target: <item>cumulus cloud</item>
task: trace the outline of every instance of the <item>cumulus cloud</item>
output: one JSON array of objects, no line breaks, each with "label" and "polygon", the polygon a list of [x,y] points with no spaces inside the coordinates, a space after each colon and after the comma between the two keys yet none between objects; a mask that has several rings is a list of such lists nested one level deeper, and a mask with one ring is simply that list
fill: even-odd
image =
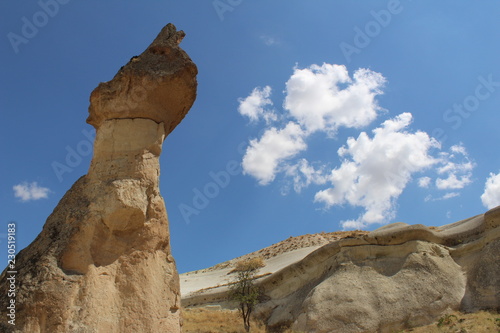
[{"label": "cumulus cloud", "polygon": [[287,165],[285,172],[286,175],[292,178],[293,182],[293,187],[296,192],[300,193],[303,188],[307,187],[312,184],[322,185],[326,183],[328,179],[327,175],[324,174],[324,167],[320,167],[319,169],[315,169],[307,160],[303,158],[297,163],[293,165]]},{"label": "cumulus cloud", "polygon": [[[367,125],[374,119],[380,109],[374,99],[376,95],[382,93],[381,88],[385,81],[381,74],[365,69],[358,69],[351,79],[345,66],[325,64],[321,66],[313,65],[304,69],[295,68],[293,73],[286,85],[284,107],[290,120],[284,128],[268,127],[261,138],[252,140],[244,156],[242,165],[244,173],[255,177],[261,185],[265,185],[274,180],[277,173],[287,171],[295,180],[294,188],[298,190],[304,186],[309,185],[313,180],[307,178],[310,170],[304,167],[300,168],[284,162],[306,149],[305,141],[313,132],[321,131],[330,135],[334,134],[339,127],[359,127]],[[263,88],[255,88],[249,96],[243,99],[239,98],[239,113],[249,118],[252,123],[264,118],[267,125],[271,122],[277,120],[276,112],[267,108],[273,104],[270,99],[271,87],[267,86]]]},{"label": "cumulus cloud", "polygon": [[381,89],[385,82],[385,78],[380,74],[367,69],[358,69],[350,79],[346,66],[327,64],[321,66],[315,65],[302,69],[295,68],[294,72],[286,84],[286,97],[284,103],[284,107],[290,114],[307,132],[324,131],[333,136],[339,127],[360,128],[369,124],[377,117],[377,113],[380,109],[375,100],[376,96],[383,93]]},{"label": "cumulus cloud", "polygon": [[24,202],[48,198],[48,195],[50,191],[48,188],[45,188],[38,185],[37,182],[28,183],[24,181],[23,183],[13,186],[14,194],[15,197],[20,199]]},{"label": "cumulus cloud", "polygon": [[444,152],[441,153],[441,166],[437,168],[437,173],[443,177],[436,178],[436,187],[441,190],[452,190],[461,189],[472,182],[472,171],[476,165],[471,161],[465,148],[462,144],[458,145],[455,145],[450,148],[450,153]]},{"label": "cumulus cloud", "polygon": [[427,177],[423,177],[419,178],[418,182],[418,186],[422,188],[428,188],[432,180],[431,178],[426,176]]},{"label": "cumulus cloud", "polygon": [[[255,178],[261,186],[273,182],[278,174],[283,174],[286,192],[292,183],[296,193],[311,185],[321,186],[314,196],[314,201],[324,204],[326,208],[347,205],[360,208],[361,212],[357,218],[341,222],[344,229],[363,228],[374,223],[388,223],[396,216],[397,199],[415,176],[419,176],[417,183],[421,188],[447,191],[436,199],[430,194],[425,201],[445,200],[460,196],[459,190],[472,182],[472,171],[475,165],[462,144],[452,146],[448,152],[442,152],[439,142],[422,131],[409,129],[413,119],[411,113],[404,113],[385,121],[371,132],[363,131],[356,138],[350,137],[340,149],[336,137],[341,128],[360,129],[372,124],[384,110],[378,104],[376,98],[383,93],[382,89],[386,80],[381,74],[367,69],[359,69],[351,76],[344,65],[326,64],[314,65],[301,69],[296,67],[286,83],[285,96],[283,103],[284,114],[278,118],[272,107],[270,87],[256,88],[247,98],[239,99],[240,105],[238,111],[255,123],[262,119],[266,121],[265,133],[259,138],[251,140],[242,160],[243,172]],[[308,142],[314,148],[321,136],[325,138],[320,149],[309,149]],[[317,154],[321,151],[322,160],[310,162],[310,154]]]},{"label": "cumulus cloud", "polygon": [[495,208],[496,206],[500,205],[500,173],[497,174],[491,173],[490,174],[485,184],[485,188],[484,192],[481,197],[482,202],[485,207],[489,209]]},{"label": "cumulus cloud", "polygon": [[436,185],[438,189],[446,190],[447,189],[461,189],[465,186],[471,183],[470,175],[466,175],[459,177],[458,178],[456,174],[450,173],[446,179],[438,178],[436,181]]},{"label": "cumulus cloud", "polygon": [[470,158],[465,147],[461,144],[450,147],[449,152],[440,152],[436,158],[438,162],[433,170],[435,174],[436,178],[434,182],[432,182],[432,178],[427,176],[419,178],[418,183],[419,187],[424,188],[430,188],[431,184],[435,184],[435,189],[439,190],[448,191],[453,190],[443,195],[435,196],[431,194],[427,195],[424,200],[427,202],[432,201],[439,201],[446,200],[460,196],[459,190],[472,183],[472,171],[476,165]]},{"label": "cumulus cloud", "polygon": [[371,139],[368,134],[363,132],[356,138],[348,138],[346,146],[341,147],[338,151],[338,155],[344,159],[340,166],[332,171],[329,180],[332,186],[327,189],[320,191],[315,195],[315,201],[325,203],[327,207],[346,204],[364,208],[364,213],[355,220],[342,221],[343,228],[362,228],[373,223],[382,223],[390,221],[395,215],[395,201],[411,179],[413,173],[424,170],[438,162],[429,152],[440,145],[426,133],[419,131],[413,133],[406,130],[412,120],[411,113],[404,113],[392,119],[385,121],[380,127],[373,130],[374,135]]},{"label": "cumulus cloud", "polygon": [[307,148],[304,138],[304,133],[300,126],[293,122],[289,122],[284,128],[280,130],[274,127],[268,128],[260,139],[251,140],[249,145],[243,158],[242,165],[244,174],[248,174],[256,178],[261,185],[265,185],[274,180],[276,173],[280,171],[280,167],[283,162],[299,153]]},{"label": "cumulus cloud", "polygon": [[239,98],[239,105],[238,110],[240,114],[249,118],[251,122],[256,122],[261,119],[264,119],[268,123],[277,119],[277,117],[274,110],[267,108],[273,104],[270,98],[271,94],[271,86],[265,86],[264,88],[256,87],[249,96],[243,99]]}]

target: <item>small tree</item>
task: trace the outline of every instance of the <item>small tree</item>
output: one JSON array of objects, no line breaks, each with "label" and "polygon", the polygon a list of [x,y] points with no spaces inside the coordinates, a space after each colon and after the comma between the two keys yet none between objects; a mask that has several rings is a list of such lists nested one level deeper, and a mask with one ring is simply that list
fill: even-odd
[{"label": "small tree", "polygon": [[263,259],[258,257],[252,259],[244,260],[237,262],[233,271],[231,271],[237,273],[234,284],[230,286],[231,291],[230,296],[231,299],[238,302],[240,312],[243,318],[244,326],[246,332],[250,332],[250,317],[256,305],[258,304],[261,293],[258,287],[254,284],[255,276],[259,269],[265,266]]}]

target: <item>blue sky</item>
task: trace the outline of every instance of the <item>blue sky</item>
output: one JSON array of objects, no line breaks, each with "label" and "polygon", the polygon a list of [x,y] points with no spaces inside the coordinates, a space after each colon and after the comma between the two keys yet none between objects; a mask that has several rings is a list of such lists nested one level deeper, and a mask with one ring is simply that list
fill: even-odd
[{"label": "blue sky", "polygon": [[27,2],[5,1],[0,4],[1,92],[1,220],[0,241],[4,241],[8,221],[17,221],[18,247],[26,247],[40,232],[45,221],[69,187],[88,170],[93,129],[86,122],[89,95],[99,82],[110,80],[122,65],[145,49],[165,24],[171,22],[188,34],[181,44],[198,66],[198,97],[188,116],[166,140],[161,160],[161,190],[169,213],[173,251],[180,272],[200,269],[267,246],[292,236],[360,227],[371,231],[386,223],[401,221],[412,224],[442,225],[478,214],[500,203],[500,156],[495,148],[500,138],[498,128],[500,105],[500,4],[495,1],[363,1],[265,1],[261,0],[179,1],[97,1],[44,0]]}]

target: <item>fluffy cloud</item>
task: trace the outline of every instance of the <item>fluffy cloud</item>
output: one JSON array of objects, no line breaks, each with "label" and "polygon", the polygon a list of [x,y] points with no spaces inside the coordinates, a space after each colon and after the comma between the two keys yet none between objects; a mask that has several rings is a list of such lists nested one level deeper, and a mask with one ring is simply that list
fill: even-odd
[{"label": "fluffy cloud", "polygon": [[324,168],[316,169],[305,159],[301,159],[299,162],[293,165],[287,165],[286,167],[285,174],[293,179],[293,187],[296,192],[300,193],[303,188],[307,187],[312,184],[316,184],[319,185],[327,183],[328,177],[324,173]]},{"label": "fluffy cloud", "polygon": [[436,185],[438,189],[446,190],[447,189],[461,189],[465,186],[471,183],[470,174],[459,177],[455,174],[454,173],[450,173],[446,179],[438,178],[436,181]]},{"label": "fluffy cloud", "polygon": [[385,121],[380,127],[373,130],[373,138],[369,137],[367,133],[363,132],[356,138],[349,138],[346,146],[341,147],[338,151],[338,155],[344,159],[340,166],[332,171],[329,180],[331,187],[316,194],[315,201],[325,203],[327,207],[346,204],[363,208],[364,212],[358,219],[342,222],[343,228],[362,228],[369,224],[389,222],[395,215],[394,203],[411,179],[412,174],[426,169],[438,162],[430,153],[430,149],[439,147],[438,143],[423,132],[418,131],[414,133],[408,132],[407,128],[413,119],[410,113],[403,113],[395,118]]},{"label": "fluffy cloud", "polygon": [[[385,80],[381,74],[365,69],[356,70],[351,80],[345,66],[323,64],[322,66],[314,65],[304,69],[295,68],[293,73],[286,85],[284,108],[288,111],[287,117],[294,120],[288,122],[284,128],[271,127],[266,130],[261,138],[252,140],[243,158],[243,172],[256,178],[260,184],[265,185],[274,180],[277,173],[283,171],[295,178],[294,188],[297,190],[313,182],[312,175],[308,175],[311,171],[307,168],[284,163],[306,148],[305,139],[314,132],[321,131],[330,135],[334,134],[339,127],[358,127],[368,125],[377,115],[379,108],[374,99],[376,95],[382,93],[380,89]],[[256,122],[260,119],[265,119],[267,126],[272,121],[276,121],[277,117],[274,111],[266,108],[272,104],[270,99],[271,88],[267,86],[263,88],[255,88],[248,97],[239,99],[239,113],[249,118],[251,122]]]},{"label": "fluffy cloud", "polygon": [[283,129],[279,130],[274,127],[266,130],[262,137],[258,141],[257,139],[251,140],[249,145],[243,158],[242,165],[244,174],[248,174],[256,178],[261,185],[265,185],[274,180],[276,173],[280,171],[280,167],[283,162],[299,153],[307,148],[307,146],[303,139],[304,133],[300,126],[293,122],[289,122]]},{"label": "fluffy cloud", "polygon": [[491,209],[499,205],[500,205],[500,173],[496,174],[490,173],[490,174],[485,184],[485,188],[484,192],[481,197],[482,203],[486,208]]},{"label": "fluffy cloud", "polygon": [[436,187],[441,190],[452,190],[461,189],[472,182],[472,171],[476,165],[469,158],[466,149],[461,145],[455,145],[450,148],[451,153],[441,152],[441,166],[437,170],[437,174],[446,176],[443,178],[440,177],[436,179]]},{"label": "fluffy cloud", "polygon": [[421,177],[420,179],[419,177],[418,183],[419,187],[424,188],[428,188],[432,180],[430,177]]},{"label": "fluffy cloud", "polygon": [[272,106],[273,104],[269,97],[270,97],[271,93],[271,87],[267,86],[263,88],[256,87],[249,96],[244,99],[239,99],[239,106],[238,110],[241,115],[246,116],[253,122],[256,122],[262,118],[268,123],[277,119],[276,115],[272,109],[271,110],[267,109],[268,106]]},{"label": "fluffy cloud", "polygon": [[23,202],[42,199],[47,198],[50,191],[48,188],[38,186],[37,182],[29,183],[25,182],[14,186],[13,185],[14,195],[16,198],[20,198]]},{"label": "fluffy cloud", "polygon": [[[451,146],[449,152],[440,152],[436,158],[438,162],[433,170],[437,177],[434,183],[435,189],[449,191],[454,190],[443,195],[435,196],[431,194],[427,195],[424,200],[427,202],[432,201],[439,201],[446,200],[460,196],[460,193],[455,190],[459,190],[472,183],[472,171],[476,164],[470,159],[466,149],[462,144]],[[432,178],[427,176],[419,178],[418,183],[419,187],[424,188],[429,188],[432,183]]]},{"label": "fluffy cloud", "polygon": [[286,84],[286,95],[284,107],[290,114],[307,132],[322,131],[334,135],[339,127],[359,128],[368,125],[377,117],[377,113],[380,109],[375,100],[376,96],[382,93],[381,89],[385,81],[384,77],[380,74],[367,69],[358,69],[351,79],[345,66],[326,64],[321,66],[313,65],[304,69],[296,69]]},{"label": "fluffy cloud", "polygon": [[[339,148],[336,137],[340,128],[360,129],[371,124],[383,110],[377,103],[376,97],[381,94],[386,80],[382,75],[367,69],[358,69],[351,77],[344,65],[326,64],[312,65],[304,69],[295,68],[291,77],[287,80],[283,105],[284,113],[279,119],[271,108],[271,87],[257,88],[247,97],[239,100],[239,112],[255,123],[262,119],[266,121],[265,133],[259,138],[250,141],[242,161],[243,172],[254,177],[262,185],[270,184],[280,172],[285,178],[285,194],[292,183],[294,191],[299,192],[304,188],[313,185],[322,186],[314,197],[315,202],[323,203],[326,208],[347,205],[360,208],[361,213],[357,218],[341,222],[345,229],[362,228],[374,223],[388,223],[396,216],[396,201],[415,175],[427,170],[427,175],[419,175],[418,186],[429,189],[447,191],[436,199],[430,194],[425,201],[447,200],[459,196],[459,190],[472,182],[472,171],[475,165],[469,158],[466,150],[461,144],[452,146],[448,152],[442,152],[440,144],[425,132],[411,130],[412,117],[411,113],[403,113],[384,122],[370,133],[362,131],[357,138],[348,138],[346,144]],[[305,157],[307,151],[307,156],[321,155],[323,160],[311,162]],[[318,137],[325,139],[318,148]],[[308,150],[308,140],[312,148]]]}]

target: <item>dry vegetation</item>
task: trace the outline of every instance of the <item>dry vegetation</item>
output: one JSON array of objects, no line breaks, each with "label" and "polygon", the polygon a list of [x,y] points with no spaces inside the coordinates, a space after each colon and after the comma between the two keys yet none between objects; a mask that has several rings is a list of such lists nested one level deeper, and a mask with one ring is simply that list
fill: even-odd
[{"label": "dry vegetation", "polygon": [[[183,328],[183,333],[245,333],[241,316],[238,311],[220,310],[192,309],[185,309],[183,312],[184,323]],[[251,333],[266,333],[265,328],[263,324],[252,319],[251,326]]]},{"label": "dry vegetation", "polygon": [[464,314],[458,312],[441,317],[436,323],[426,326],[403,331],[401,332],[424,333],[500,333],[500,314],[481,311],[476,313]]},{"label": "dry vegetation", "polygon": [[[184,309],[183,312],[184,323],[183,330],[184,333],[245,333],[240,313],[236,310],[210,310],[198,308],[194,308],[192,309]],[[265,325],[260,321],[253,319],[251,322],[251,333],[266,333]],[[290,330],[286,330],[281,333],[301,333]]]},{"label": "dry vegetation", "polygon": [[[500,333],[500,314],[487,312],[478,312],[470,314],[455,313],[441,317],[436,323],[427,326],[401,331],[401,333],[467,333]],[[185,309],[183,313],[184,321],[183,333],[245,333],[241,317],[238,311],[220,310],[192,309]],[[251,333],[265,333],[265,326],[260,322],[253,319]],[[296,333],[298,332],[286,331],[283,333]]]},{"label": "dry vegetation", "polygon": [[244,259],[239,261],[237,261],[234,265],[234,269],[229,273],[247,271],[249,270],[252,271],[255,271],[265,266],[264,258],[260,257],[255,257],[253,258]]}]

